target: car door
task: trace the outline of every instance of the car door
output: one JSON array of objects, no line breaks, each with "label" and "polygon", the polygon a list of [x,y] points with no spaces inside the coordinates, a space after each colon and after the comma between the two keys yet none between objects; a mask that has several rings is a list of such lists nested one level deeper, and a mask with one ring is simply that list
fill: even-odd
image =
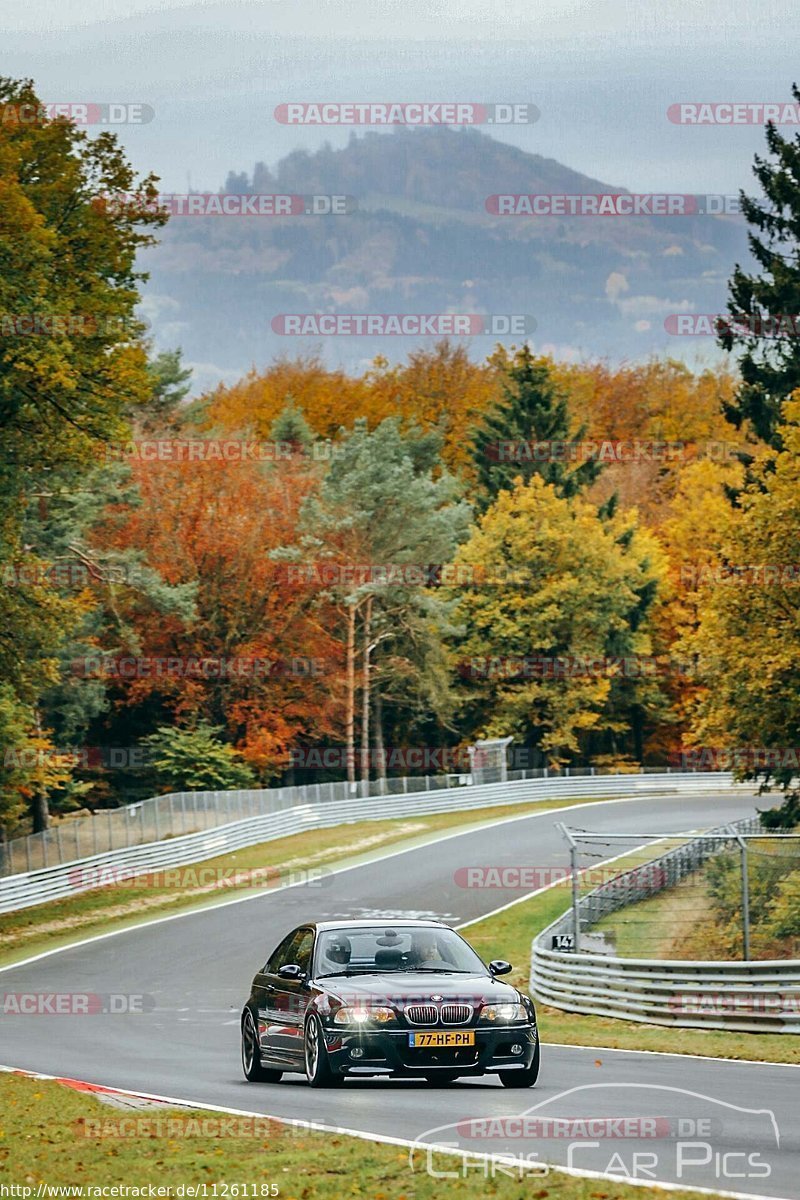
[{"label": "car door", "polygon": [[285,1039],[282,1035],[285,1013],[279,1007],[277,984],[281,983],[277,974],[280,967],[294,961],[291,952],[301,930],[296,929],[287,935],[272,954],[262,970],[257,975],[254,982],[254,997],[258,1006],[260,1042],[264,1058],[272,1060],[282,1060],[285,1056]]},{"label": "car door", "polygon": [[314,942],[314,930],[310,927],[303,927],[297,930],[288,949],[286,962],[279,965],[295,964],[301,968],[305,977],[298,979],[286,979],[279,976],[270,977],[270,983],[274,986],[275,1011],[283,1019],[275,1025],[276,1046],[282,1058],[301,1066],[304,1062],[304,1048],[303,1041],[305,1013],[310,993],[308,980]]}]

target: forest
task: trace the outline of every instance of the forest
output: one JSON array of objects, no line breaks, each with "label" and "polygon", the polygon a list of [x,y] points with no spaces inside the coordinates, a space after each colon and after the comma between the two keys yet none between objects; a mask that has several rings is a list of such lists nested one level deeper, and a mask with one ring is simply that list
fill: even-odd
[{"label": "forest", "polygon": [[[333,369],[316,356],[287,356],[195,397],[179,349],[157,351],[138,315],[142,249],[155,246],[166,217],[153,206],[108,197],[154,197],[158,182],[136,177],[111,134],[89,139],[65,118],[32,123],[0,122],[0,473],[0,822],[8,835],[45,828],[53,815],[125,803],[161,791],[466,771],[475,739],[512,735],[515,765],[636,770],[640,764],[734,769],[742,776],[788,788],[796,771],[800,646],[800,351],[791,324],[773,318],[800,313],[800,142],[767,126],[767,157],[755,164],[760,195],[741,200],[757,271],[730,265],[729,321],[719,324],[719,354],[701,371],[676,360],[560,362],[523,342],[479,357],[465,340],[446,340],[413,348],[397,363],[378,356],[361,372]],[[37,101],[30,84],[2,80],[3,111]]]}]

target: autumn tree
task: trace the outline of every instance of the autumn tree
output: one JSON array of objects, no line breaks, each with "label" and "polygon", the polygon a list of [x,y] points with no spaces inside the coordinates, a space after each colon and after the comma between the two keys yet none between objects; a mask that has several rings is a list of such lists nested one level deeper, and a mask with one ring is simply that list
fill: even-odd
[{"label": "autumn tree", "polygon": [[797,667],[800,660],[800,611],[796,546],[800,530],[800,393],[785,403],[783,423],[775,430],[781,449],[766,449],[751,466],[752,477],[740,495],[737,512],[729,524],[721,555],[724,573],[707,580],[699,628],[692,642],[705,687],[691,732],[699,747],[740,750],[731,762],[739,777],[757,780],[764,788],[774,784],[788,793],[781,819],[800,821],[797,786],[800,719],[800,692]]},{"label": "autumn tree", "polygon": [[[58,652],[86,609],[85,597],[61,595],[51,582],[48,560],[35,554],[21,527],[29,514],[94,464],[99,445],[125,437],[128,413],[151,394],[141,326],[134,314],[141,274],[135,270],[135,253],[153,240],[148,228],[162,224],[164,215],[146,208],[157,192],[153,177],[138,180],[111,133],[90,138],[65,119],[48,120],[30,82],[0,79],[0,344],[0,561],[6,576],[0,592],[0,671],[31,718],[37,740],[48,737],[40,707],[41,692],[58,681]],[[47,788],[42,786],[33,805],[34,827],[43,829],[48,819]],[[118,201],[120,194],[139,199]]]},{"label": "autumn tree", "polygon": [[437,433],[441,441],[441,458],[448,469],[472,481],[474,468],[471,452],[471,431],[496,402],[500,394],[500,371],[493,359],[480,363],[472,361],[465,347],[444,339],[431,348],[422,347],[411,350],[406,361],[392,365],[382,359],[376,360],[365,376],[369,391],[369,409],[365,413],[372,425],[390,416],[396,416],[406,428],[413,427]]},{"label": "autumn tree", "polygon": [[657,548],[647,533],[637,530],[629,514],[617,525],[600,519],[596,507],[579,498],[568,500],[536,474],[527,483],[519,479],[511,490],[502,490],[456,556],[454,569],[468,572],[462,586],[453,593],[458,601],[454,616],[463,628],[452,649],[456,667],[464,682],[463,716],[476,736],[511,735],[556,763],[579,759],[593,743],[597,754],[607,748],[624,757],[632,703],[646,707],[658,704],[658,689],[649,677],[616,679],[617,666],[605,663],[614,655],[636,659],[651,654],[650,629],[643,613],[664,571]]},{"label": "autumn tree", "polygon": [[333,732],[337,704],[338,648],[326,630],[326,613],[311,610],[317,590],[292,578],[269,557],[273,549],[294,538],[300,507],[316,485],[316,468],[303,460],[265,463],[210,458],[204,461],[131,462],[139,502],[108,508],[97,535],[104,547],[134,548],[170,587],[190,593],[192,611],[167,613],[142,592],[127,593],[112,662],[121,655],[174,663],[174,670],[146,671],[131,678],[111,674],[107,680],[112,708],[113,740],[126,745],[125,736],[148,734],[169,719],[188,728],[200,722],[223,728],[228,739],[263,780],[280,773],[288,762],[288,749],[303,734]]},{"label": "autumn tree", "polygon": [[[396,672],[401,656],[407,673],[431,663],[431,643],[437,638],[437,621],[444,618],[444,609],[427,589],[431,565],[448,563],[469,522],[470,507],[460,500],[456,480],[438,467],[438,437],[402,431],[398,420],[389,418],[371,432],[362,419],[340,440],[339,453],[331,460],[318,494],[310,496],[301,514],[299,543],[283,552],[284,558],[309,565],[310,577],[320,579],[322,597],[331,599],[341,614],[346,686],[345,736],[348,779],[353,785],[356,775],[355,735],[357,694],[361,697],[362,776],[369,780],[371,702],[377,659],[383,660],[386,668],[377,675],[380,683],[390,678],[389,652]],[[435,686],[419,689],[430,702],[438,695]]]}]

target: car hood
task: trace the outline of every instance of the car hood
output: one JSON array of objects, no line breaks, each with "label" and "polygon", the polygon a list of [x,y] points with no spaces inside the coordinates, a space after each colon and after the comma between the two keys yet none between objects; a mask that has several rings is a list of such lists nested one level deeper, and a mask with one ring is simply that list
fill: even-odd
[{"label": "car hood", "polygon": [[423,972],[383,972],[315,980],[315,985],[345,1002],[355,999],[406,1003],[430,1001],[433,996],[441,997],[444,1001],[483,1002],[515,1001],[521,996],[517,989],[488,975],[442,974]]}]

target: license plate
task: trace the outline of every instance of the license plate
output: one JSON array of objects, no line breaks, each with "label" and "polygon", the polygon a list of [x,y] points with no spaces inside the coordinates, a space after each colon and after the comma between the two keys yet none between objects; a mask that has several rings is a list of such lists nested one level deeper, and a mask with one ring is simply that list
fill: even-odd
[{"label": "license plate", "polygon": [[474,1045],[474,1031],[416,1031],[409,1034],[409,1046],[416,1048],[426,1048],[468,1046]]}]

